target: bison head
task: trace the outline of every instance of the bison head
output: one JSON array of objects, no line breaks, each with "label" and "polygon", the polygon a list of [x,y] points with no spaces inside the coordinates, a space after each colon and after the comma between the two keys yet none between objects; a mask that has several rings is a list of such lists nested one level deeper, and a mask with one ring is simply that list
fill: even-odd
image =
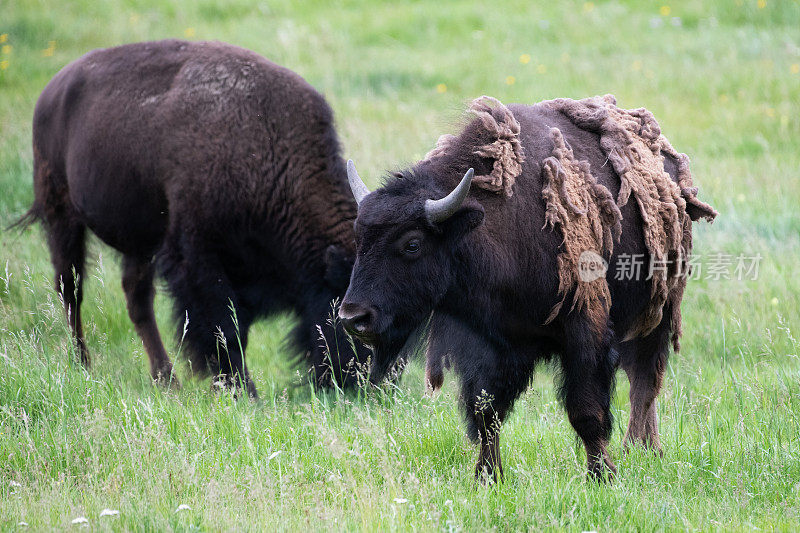
[{"label": "bison head", "polygon": [[436,181],[419,169],[416,173],[399,173],[383,188],[370,193],[358,175],[353,164],[348,161],[348,178],[359,205],[355,228],[357,254],[350,281],[339,314],[347,331],[372,347],[374,358],[370,374],[371,381],[379,382],[399,356],[413,332],[423,325],[430,314],[457,279],[458,250],[467,234],[482,223],[484,214],[482,206],[474,201],[466,201],[474,171],[470,168],[453,191],[436,190]]}]

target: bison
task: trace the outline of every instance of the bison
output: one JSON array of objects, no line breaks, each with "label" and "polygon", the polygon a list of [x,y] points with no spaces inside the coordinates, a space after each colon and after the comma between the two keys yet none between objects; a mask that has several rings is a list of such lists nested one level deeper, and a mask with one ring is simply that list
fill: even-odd
[{"label": "bison", "polygon": [[[293,310],[300,319],[290,338],[318,384],[328,384],[331,377],[344,384],[353,383],[352,366],[367,359],[365,347],[351,348],[340,326],[328,321],[332,301],[344,294],[353,262],[356,204],[348,186],[332,111],[322,96],[300,76],[249,51],[225,43],[165,40],[92,51],[63,68],[46,86],[37,103],[33,119],[34,203],[21,223],[44,222],[57,285],[83,364],[91,362],[83,335],[80,312],[87,228],[122,255],[122,280],[129,316],[148,353],[152,378],[172,381],[173,365],[161,341],[153,311],[154,277],[160,273],[172,294],[179,335],[194,370],[224,376],[228,385],[242,385],[251,397],[257,395],[245,362],[248,331],[254,320],[280,311]],[[331,358],[322,347],[321,333],[328,339]]]},{"label": "bison", "polygon": [[[486,96],[475,101],[470,109],[477,116],[457,135],[444,136],[426,159],[389,177],[383,187],[370,193],[349,161],[349,181],[359,205],[355,224],[356,256],[349,287],[338,313],[347,330],[374,349],[370,380],[379,381],[418,331],[427,332],[427,376],[431,387],[441,386],[443,368],[451,364],[459,377],[470,437],[481,444],[475,475],[491,480],[503,476],[498,443],[500,426],[529,382],[537,363],[553,358],[560,364],[560,394],[571,424],[585,446],[590,477],[604,480],[617,472],[607,448],[612,429],[610,404],[616,369],[621,365],[630,379],[631,416],[625,443],[640,443],[660,450],[655,407],[672,341],[677,351],[680,332],[680,306],[691,248],[691,221],[702,217],[711,221],[717,212],[697,199],[685,155],[677,153],[663,136],[653,116],[645,109],[625,111],[609,96],[578,101],[562,99],[531,105],[504,105]],[[643,260],[640,276],[618,276],[618,271],[632,256]]]}]

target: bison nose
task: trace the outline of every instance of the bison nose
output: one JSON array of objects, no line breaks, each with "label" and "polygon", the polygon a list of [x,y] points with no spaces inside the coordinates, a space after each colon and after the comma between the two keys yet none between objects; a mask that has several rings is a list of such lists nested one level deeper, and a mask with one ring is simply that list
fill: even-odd
[{"label": "bison nose", "polygon": [[352,335],[359,336],[369,335],[373,330],[376,314],[374,309],[357,304],[345,302],[340,307],[338,314],[346,331]]}]

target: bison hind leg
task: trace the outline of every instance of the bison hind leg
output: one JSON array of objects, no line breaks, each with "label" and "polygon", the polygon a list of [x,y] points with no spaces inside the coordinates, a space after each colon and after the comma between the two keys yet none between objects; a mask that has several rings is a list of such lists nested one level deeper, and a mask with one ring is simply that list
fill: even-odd
[{"label": "bison hind leg", "polygon": [[630,384],[630,418],[624,441],[625,449],[632,445],[641,445],[660,455],[662,451],[658,429],[657,412],[657,397],[661,388],[669,354],[671,330],[670,316],[672,311],[665,308],[664,317],[659,325],[645,337],[629,341],[626,345],[620,362],[628,377]]},{"label": "bison hind leg", "polygon": [[[87,369],[90,365],[90,357],[83,334],[81,315],[85,258],[85,239],[86,227],[71,204],[65,186],[57,187],[54,182],[67,182],[50,175],[38,175],[35,181],[37,201],[41,206],[55,277],[55,288],[62,302],[80,360]],[[36,173],[44,172],[38,161]]]},{"label": "bison hind leg", "polygon": [[613,421],[610,409],[611,397],[613,392],[616,356],[611,348],[612,330],[607,328],[604,335],[598,336],[591,322],[583,317],[583,313],[571,313],[565,321],[564,344],[561,355],[562,379],[560,390],[570,423],[584,444],[587,455],[587,465],[589,476],[598,481],[610,480],[616,474],[616,468],[607,449],[611,435]]}]

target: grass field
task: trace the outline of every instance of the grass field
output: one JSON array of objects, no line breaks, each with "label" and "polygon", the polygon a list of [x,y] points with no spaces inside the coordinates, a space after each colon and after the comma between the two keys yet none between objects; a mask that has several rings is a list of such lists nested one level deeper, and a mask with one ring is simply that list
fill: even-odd
[{"label": "grass field", "polygon": [[[413,364],[394,392],[347,396],[312,393],[289,364],[282,339],[292,320],[288,315],[257,326],[250,338],[249,364],[263,397],[258,405],[210,391],[209,381],[189,380],[181,367],[182,391],[169,393],[149,382],[146,356],[126,313],[115,253],[94,240],[84,303],[88,342],[97,362],[89,374],[75,364],[66,324],[51,284],[52,273],[42,231],[0,232],[0,530],[72,528],[72,520],[84,516],[93,530],[541,530],[797,530],[800,526],[800,106],[800,3],[796,0],[531,2],[518,0],[487,6],[446,0],[385,3],[231,0],[77,0],[72,2],[0,0],[0,222],[4,227],[25,211],[32,199],[30,129],[33,106],[41,89],[62,66],[93,48],[167,37],[222,40],[249,48],[296,71],[326,95],[335,111],[346,154],[375,185],[382,172],[417,160],[457,123],[466,101],[485,93],[509,103],[614,93],[623,107],[649,107],[676,148],[690,155],[701,196],[721,211],[715,225],[695,224],[695,250],[702,255],[761,255],[757,280],[691,280],[684,301],[684,350],[671,360],[659,407],[664,458],[636,450],[623,455],[621,441],[628,415],[627,381],[620,375],[613,410],[617,419],[611,448],[620,473],[613,486],[598,486],[585,479],[584,453],[555,397],[551,370],[543,368],[502,430],[506,483],[489,488],[477,487],[471,478],[477,451],[466,439],[451,374],[440,396],[425,398],[420,363]],[[157,300],[161,331],[172,332],[166,297]]]}]

